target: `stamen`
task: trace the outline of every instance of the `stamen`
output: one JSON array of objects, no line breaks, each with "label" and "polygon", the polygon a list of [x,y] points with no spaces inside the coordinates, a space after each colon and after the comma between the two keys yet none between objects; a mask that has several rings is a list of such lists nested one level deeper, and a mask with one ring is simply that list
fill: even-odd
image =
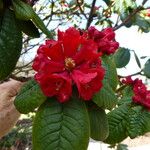
[{"label": "stamen", "polygon": [[71,70],[75,67],[75,61],[71,58],[66,58],[65,61],[65,68],[70,71]]}]

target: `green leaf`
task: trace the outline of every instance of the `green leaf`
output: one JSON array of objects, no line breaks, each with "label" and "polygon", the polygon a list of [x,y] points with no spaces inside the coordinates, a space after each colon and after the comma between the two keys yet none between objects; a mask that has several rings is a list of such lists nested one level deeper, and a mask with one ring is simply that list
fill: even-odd
[{"label": "green leaf", "polygon": [[38,84],[35,80],[31,79],[33,80],[28,81],[21,89],[19,93],[16,97],[14,103],[17,110],[21,113],[25,114],[31,112],[35,110],[35,108],[39,107],[46,99],[46,96],[44,96]]},{"label": "green leaf", "polygon": [[134,24],[138,26],[139,26],[139,28],[141,31],[146,33],[150,31],[150,20],[145,18],[146,17],[139,16],[141,15],[136,14]]},{"label": "green leaf", "polygon": [[132,96],[134,95],[133,91],[133,87],[131,86],[127,86],[123,89],[122,93],[122,97],[120,100],[119,98],[118,105],[128,104],[131,104],[132,102]]},{"label": "green leaf", "polygon": [[134,95],[133,91],[133,87],[132,86],[129,86],[125,87],[126,88],[122,91],[123,93],[123,97],[127,97],[130,98]]},{"label": "green leaf", "polygon": [[134,52],[134,56],[137,64],[139,68],[141,68],[141,64],[139,59],[136,53],[133,51]]},{"label": "green leaf", "polygon": [[148,59],[144,66],[143,70],[144,74],[146,77],[150,78],[150,59]]},{"label": "green leaf", "polygon": [[149,127],[150,123],[149,124],[150,120],[150,114],[149,112],[149,116],[147,110],[146,111],[144,110],[143,109],[141,106],[135,106],[137,107],[132,107],[132,110],[131,108],[127,116],[127,128],[128,134],[130,138],[134,138],[141,135],[144,135],[147,131],[150,126]]},{"label": "green leaf", "polygon": [[32,20],[37,27],[45,34],[46,34],[48,38],[52,38],[52,36],[50,32],[45,25],[38,15],[34,12],[33,8],[28,4],[25,3],[20,0],[13,0],[13,4],[15,12],[17,18],[21,20]]},{"label": "green leaf", "polygon": [[119,48],[118,50],[114,55],[114,60],[117,68],[120,68],[124,67],[129,63],[130,59],[130,53],[129,49],[125,48]]},{"label": "green leaf", "polygon": [[116,66],[114,62],[114,59],[112,57],[104,56],[103,56],[102,60],[102,64],[105,69],[106,73],[105,71],[105,78],[108,82],[113,90],[116,90],[116,88],[118,84],[118,78],[117,73]]},{"label": "green leaf", "polygon": [[100,107],[106,108],[110,110],[115,106],[117,102],[117,98],[114,92],[110,86],[105,79],[103,82],[103,86],[101,90],[96,94],[95,94],[93,98],[93,102],[94,102]]},{"label": "green leaf", "polygon": [[92,139],[100,141],[103,141],[108,137],[109,131],[107,116],[106,115],[105,110],[104,110],[96,105],[89,105],[88,109],[90,121],[91,134],[90,135]]},{"label": "green leaf", "polygon": [[132,0],[115,0],[114,3],[114,10],[118,12],[119,14],[123,14],[121,13],[129,10],[130,9],[128,8],[133,9],[137,8],[137,7],[136,3]]},{"label": "green leaf", "polygon": [[29,20],[33,18],[34,12],[34,11],[30,5],[23,2],[24,1],[18,0],[12,0],[13,6],[15,12],[16,18],[23,20]]},{"label": "green leaf", "polygon": [[25,21],[21,20],[17,20],[18,27],[19,27],[21,31],[22,31],[27,35],[31,37],[38,38],[40,37],[40,34],[37,28],[32,22],[31,20]]},{"label": "green leaf", "polygon": [[51,33],[44,24],[42,20],[40,18],[35,12],[34,15],[32,19],[32,20],[35,24],[43,33],[47,35],[48,38],[53,38],[53,37]]},{"label": "green leaf", "polygon": [[108,5],[112,4],[111,3],[111,0],[102,0]]},{"label": "green leaf", "polygon": [[0,80],[2,80],[6,78],[14,69],[19,58],[21,52],[22,46],[22,36],[21,32],[18,28],[16,24],[15,16],[13,12],[7,9],[4,14],[2,22],[2,25],[0,31]]},{"label": "green leaf", "polygon": [[118,144],[117,146],[117,150],[128,150],[128,145],[124,144]]},{"label": "green leaf", "polygon": [[120,99],[118,103],[119,107],[121,105],[128,104],[132,102],[132,97],[124,97]]},{"label": "green leaf", "polygon": [[116,108],[112,111],[108,113],[107,118],[108,116],[109,130],[109,134],[108,138],[103,142],[110,144],[115,144],[120,142],[126,138],[127,137],[126,126],[126,117],[128,113],[129,109],[128,105],[122,105],[117,108]]},{"label": "green leaf", "polygon": [[123,10],[120,15],[120,18],[123,23],[124,21],[124,25],[128,28],[132,26],[133,22],[133,18],[129,19],[131,20],[126,21],[127,18],[130,14],[131,13],[127,10]]},{"label": "green leaf", "polygon": [[33,129],[33,150],[87,150],[89,139],[90,134],[89,119],[87,110],[84,102],[82,101],[76,100],[72,98],[67,102],[63,103],[60,103],[56,100],[51,98],[46,101],[39,109],[34,120]]}]

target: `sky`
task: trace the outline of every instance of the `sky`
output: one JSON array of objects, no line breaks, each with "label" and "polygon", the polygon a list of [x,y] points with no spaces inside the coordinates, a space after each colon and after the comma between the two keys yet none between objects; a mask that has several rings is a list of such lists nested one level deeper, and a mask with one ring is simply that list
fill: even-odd
[{"label": "sky", "polygon": [[[133,27],[129,28],[122,27],[122,28],[116,31],[116,39],[119,43],[121,47],[130,48],[128,49],[135,50],[135,51],[139,57],[144,56],[149,56],[150,58],[150,33],[141,33],[137,31],[137,27]],[[127,75],[132,74],[140,70],[137,65],[133,56],[133,52],[131,58],[131,59],[129,63],[126,67],[127,68],[122,69],[118,69],[118,73],[122,75]],[[144,60],[140,59],[142,63],[142,67],[147,59]]]}]

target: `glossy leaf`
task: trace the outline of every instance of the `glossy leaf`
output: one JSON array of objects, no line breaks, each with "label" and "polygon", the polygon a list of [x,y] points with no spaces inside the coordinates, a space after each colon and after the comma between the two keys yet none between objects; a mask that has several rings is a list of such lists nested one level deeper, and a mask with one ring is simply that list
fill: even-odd
[{"label": "glossy leaf", "polygon": [[150,78],[150,59],[148,59],[144,66],[143,70],[144,74],[146,77]]},{"label": "glossy leaf", "polygon": [[120,18],[123,23],[124,21],[124,25],[128,28],[131,27],[133,22],[132,23],[133,19],[131,18],[130,20],[126,21],[125,21],[130,14],[131,13],[127,10],[129,9],[125,10],[127,9],[123,10],[122,11],[120,15]]},{"label": "glossy leaf", "polygon": [[125,139],[128,135],[127,136],[126,125],[126,117],[128,113],[129,109],[128,105],[122,105],[117,108],[116,108],[112,111],[108,113],[107,118],[108,116],[109,130],[109,134],[108,138],[103,142],[110,144],[115,144],[120,142]]},{"label": "glossy leaf", "polygon": [[116,66],[114,62],[114,59],[112,57],[104,56],[103,56],[102,60],[102,64],[105,69],[105,78],[108,82],[113,90],[116,90],[116,88],[118,84],[118,78],[117,73]]},{"label": "glossy leaf", "polygon": [[51,33],[44,24],[42,20],[40,18],[35,12],[34,15],[32,19],[32,20],[35,24],[43,33],[47,35],[48,38],[53,38],[53,35],[52,37]]},{"label": "glossy leaf", "polygon": [[90,137],[95,140],[102,141],[103,141],[108,137],[109,131],[107,116],[106,115],[105,110],[104,110],[101,108],[95,105],[90,105],[88,108],[90,123],[91,132]]},{"label": "glossy leaf", "polygon": [[39,107],[46,99],[46,95],[45,97],[41,90],[38,84],[35,80],[31,79],[33,80],[28,81],[21,89],[19,93],[15,99],[14,103],[17,110],[21,113],[25,114],[31,112],[35,110],[35,108]]},{"label": "glossy leaf", "polygon": [[39,109],[34,120],[33,129],[33,150],[57,150],[55,149],[64,150],[87,150],[87,148],[89,140],[90,133],[89,120],[88,113],[84,102],[76,99],[71,99],[67,102],[63,103],[60,103],[56,100],[51,98],[46,101]]},{"label": "glossy leaf", "polygon": [[107,5],[111,4],[111,0],[103,0]]},{"label": "glossy leaf", "polygon": [[137,14],[135,17],[135,19],[134,24],[140,27],[138,28],[143,32],[148,33],[150,30],[150,23],[149,19],[145,19],[147,18],[141,16]]},{"label": "glossy leaf", "polygon": [[12,0],[14,10],[17,18],[23,20],[28,20],[32,19],[34,15],[34,11],[31,6],[27,4],[20,0]]},{"label": "glossy leaf", "polygon": [[139,59],[136,53],[134,51],[134,56],[136,61],[139,68],[141,68],[141,64]]},{"label": "glossy leaf", "polygon": [[115,106],[117,102],[117,98],[114,92],[110,86],[107,82],[107,80],[104,80],[103,82],[103,86],[101,90],[96,94],[95,94],[93,98],[93,102],[94,102],[100,107],[106,108],[110,110]]},{"label": "glossy leaf", "polygon": [[117,68],[123,68],[124,67],[129,63],[130,59],[130,53],[129,49],[125,48],[119,48],[119,50],[115,53],[114,58],[115,63]]},{"label": "glossy leaf", "polygon": [[52,38],[52,36],[50,32],[45,25],[38,15],[35,13],[33,9],[30,5],[23,2],[19,0],[13,0],[13,4],[16,15],[17,18],[21,20],[32,20],[37,27],[45,34],[48,36],[46,37]]},{"label": "glossy leaf", "polygon": [[122,12],[128,11],[129,7],[130,9],[134,9],[137,8],[136,3],[132,0],[115,0],[114,3],[114,7],[115,11],[116,11],[120,14],[122,14]]},{"label": "glossy leaf", "polygon": [[25,21],[21,20],[17,20],[18,27],[19,27],[21,31],[22,31],[27,35],[31,37],[37,38],[40,37],[40,34],[37,28],[33,23],[31,20]]},{"label": "glossy leaf", "polygon": [[21,52],[22,46],[22,36],[21,32],[18,28],[16,24],[15,16],[13,12],[13,11],[7,9],[4,14],[1,27],[0,34],[0,80],[2,80],[6,78],[14,69],[19,58]]}]

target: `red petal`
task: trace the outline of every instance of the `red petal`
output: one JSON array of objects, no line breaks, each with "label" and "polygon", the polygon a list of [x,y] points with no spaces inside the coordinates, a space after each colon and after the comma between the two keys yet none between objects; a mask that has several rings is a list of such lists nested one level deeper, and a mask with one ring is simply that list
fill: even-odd
[{"label": "red petal", "polygon": [[72,85],[70,77],[66,74],[47,74],[49,75],[41,74],[42,75],[38,74],[37,74],[35,77],[35,78],[40,84],[42,90],[45,95],[50,97],[55,96],[57,97],[60,102],[63,102],[68,100],[71,95],[72,91]]},{"label": "red petal", "polygon": [[51,60],[61,62],[64,60],[64,54],[62,48],[62,46],[60,42],[56,42],[55,44],[51,45],[52,44],[46,45],[45,45],[44,49],[45,53]]},{"label": "red petal", "polygon": [[44,72],[45,72],[45,74],[49,73],[60,72],[64,71],[64,64],[58,63],[50,60],[45,56],[47,55],[39,54],[35,59],[32,66],[35,71]]},{"label": "red petal", "polygon": [[90,60],[91,59],[93,59],[93,57],[96,58],[98,58],[101,54],[97,52],[97,46],[95,42],[92,41],[94,40],[89,40],[85,41],[81,47],[79,52],[73,57],[76,63],[76,64],[80,64],[86,61],[86,62]]},{"label": "red petal", "polygon": [[69,30],[68,28],[64,34],[63,38],[62,42],[63,40],[64,52],[66,57],[72,57],[76,53],[81,42],[81,37],[79,31],[74,28],[69,28]]},{"label": "red petal", "polygon": [[95,93],[99,91],[102,86],[102,82],[104,75],[104,70],[102,69],[103,70],[97,69],[90,69],[85,72],[83,72],[79,70],[74,70],[72,73],[72,77],[77,86],[79,93],[84,100],[90,100]]}]

